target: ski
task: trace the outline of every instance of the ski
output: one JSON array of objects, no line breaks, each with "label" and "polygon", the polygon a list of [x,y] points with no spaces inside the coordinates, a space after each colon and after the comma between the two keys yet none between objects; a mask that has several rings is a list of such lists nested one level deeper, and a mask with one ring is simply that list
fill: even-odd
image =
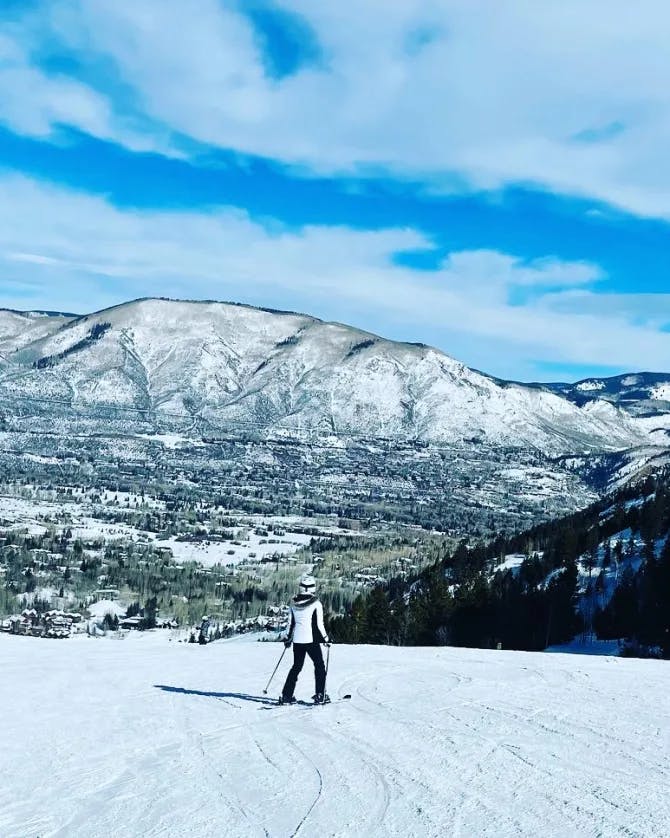
[{"label": "ski", "polygon": [[282,703],[278,701],[276,703],[269,705],[265,705],[258,709],[267,710],[273,710],[280,707],[287,707],[310,708],[325,706],[329,704],[333,704],[352,699],[351,694],[344,694],[346,695],[335,698],[323,703],[319,703],[297,700],[291,704],[287,703]]},{"label": "ski", "polygon": [[346,694],[333,699],[328,698],[328,700],[324,702],[314,702],[309,706],[324,706],[328,704],[337,703],[342,701],[349,700],[352,698],[351,694]]}]

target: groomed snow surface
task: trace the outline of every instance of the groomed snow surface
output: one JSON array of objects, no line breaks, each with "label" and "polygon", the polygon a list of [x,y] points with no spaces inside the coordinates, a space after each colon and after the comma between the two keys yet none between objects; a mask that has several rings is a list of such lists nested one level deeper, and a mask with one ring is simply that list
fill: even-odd
[{"label": "groomed snow surface", "polygon": [[[333,698],[350,692],[353,699],[323,707],[269,707],[261,692],[283,647],[244,638],[201,646],[168,642],[169,634],[153,632],[121,639],[80,637],[61,642],[0,635],[2,731],[0,758],[0,834],[3,838],[145,836],[274,836],[464,836],[668,836],[670,829],[670,666],[667,662],[442,648],[333,647],[328,687]],[[314,689],[308,662],[298,686],[298,697],[307,699]],[[272,691],[276,695],[288,665],[287,653]]]}]

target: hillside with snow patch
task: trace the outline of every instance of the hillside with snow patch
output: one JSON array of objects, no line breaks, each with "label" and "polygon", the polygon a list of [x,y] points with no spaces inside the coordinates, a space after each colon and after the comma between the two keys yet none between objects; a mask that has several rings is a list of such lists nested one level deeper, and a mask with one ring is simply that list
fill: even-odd
[{"label": "hillside with snow patch", "polygon": [[570,385],[564,383],[545,385],[546,388],[563,395],[575,403],[582,405],[595,399],[603,400],[621,407],[633,416],[670,415],[670,373],[641,372],[603,378],[588,378]]}]

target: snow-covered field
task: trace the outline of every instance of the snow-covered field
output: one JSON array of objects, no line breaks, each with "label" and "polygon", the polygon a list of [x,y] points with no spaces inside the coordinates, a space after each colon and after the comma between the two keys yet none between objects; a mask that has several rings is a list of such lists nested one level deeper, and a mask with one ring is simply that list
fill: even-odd
[{"label": "snow-covered field", "polygon": [[[668,836],[670,829],[670,664],[660,661],[454,649],[412,649],[334,646],[328,688],[333,697],[351,692],[353,699],[324,707],[269,708],[261,691],[283,647],[242,638],[203,647],[169,642],[167,632],[117,638],[76,638],[60,642],[0,635],[2,742],[0,750],[0,834],[3,838],[143,836],[287,836],[525,836]],[[313,683],[307,666],[298,686],[298,697],[309,698]],[[287,655],[271,692],[276,693],[287,668]]]},{"label": "snow-covered field", "polygon": [[157,545],[171,548],[175,562],[196,561],[208,568],[216,564],[232,565],[251,560],[259,561],[266,556],[279,555],[285,557],[294,555],[301,547],[310,544],[311,536],[298,533],[292,533],[280,538],[271,535],[272,544],[267,537],[263,539],[251,531],[246,533],[244,542],[238,543],[234,540],[227,540],[219,542],[203,541],[196,542],[180,541],[175,538],[171,538],[159,541]]},{"label": "snow-covered field", "polygon": [[[290,557],[309,544],[313,536],[287,530],[290,526],[316,527],[315,519],[286,516],[236,515],[240,525],[232,528],[235,537],[218,541],[184,541],[177,538],[158,539],[156,534],[122,523],[106,523],[93,516],[94,508],[103,509],[103,504],[93,504],[89,499],[53,502],[0,495],[0,519],[7,527],[37,535],[45,534],[50,527],[63,531],[69,529],[73,538],[84,540],[131,541],[155,542],[156,546],[171,548],[175,562],[198,562],[207,568],[217,564],[236,565],[242,562],[259,561],[268,556]],[[319,527],[319,532],[325,534],[350,534],[346,530],[326,520],[325,524]],[[117,492],[113,495],[122,505],[139,500],[138,496]],[[263,537],[254,532],[256,528],[272,528],[276,526],[286,529],[281,537],[270,531]],[[163,505],[151,498],[142,498],[152,509]]]}]

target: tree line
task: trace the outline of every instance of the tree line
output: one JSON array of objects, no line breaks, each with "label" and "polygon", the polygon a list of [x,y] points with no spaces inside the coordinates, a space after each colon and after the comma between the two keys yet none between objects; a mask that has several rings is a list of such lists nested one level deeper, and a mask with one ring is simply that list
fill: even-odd
[{"label": "tree line", "polygon": [[[538,650],[568,641],[589,628],[601,639],[620,639],[631,653],[670,656],[670,473],[666,471],[576,514],[543,524],[511,537],[500,536],[489,542],[472,545],[463,540],[453,551],[444,551],[430,567],[410,580],[397,578],[356,599],[346,615],[332,618],[329,629],[339,642],[409,645],[441,645]],[[519,552],[527,556],[518,568],[495,571],[496,564],[503,556]],[[598,579],[602,585],[592,614],[582,606],[598,593]],[[601,588],[606,577],[614,581],[613,590]],[[626,568],[619,574],[619,561]],[[624,544],[622,533],[629,534]]]}]

